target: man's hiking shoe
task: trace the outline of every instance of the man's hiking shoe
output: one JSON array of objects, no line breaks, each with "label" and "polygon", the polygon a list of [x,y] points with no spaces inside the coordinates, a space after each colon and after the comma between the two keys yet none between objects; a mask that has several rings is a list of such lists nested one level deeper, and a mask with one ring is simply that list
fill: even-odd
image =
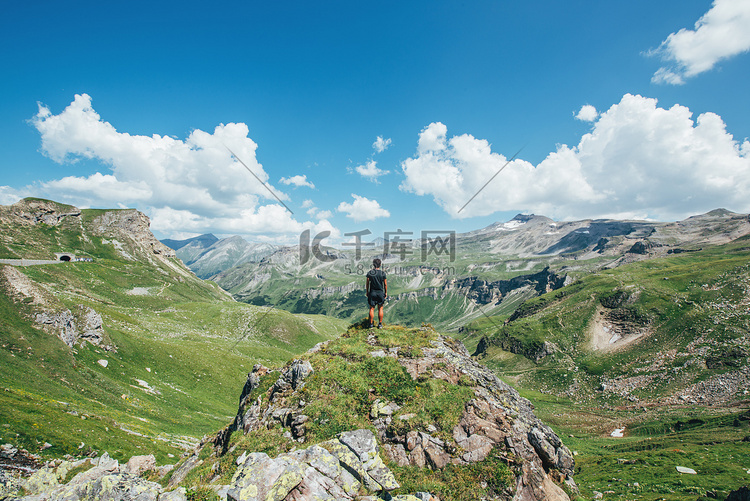
[{"label": "man's hiking shoe", "polygon": [[374,324],[372,323],[370,323],[369,326],[369,328],[374,328]]},{"label": "man's hiking shoe", "polygon": [[383,328],[383,324],[381,323],[378,324],[378,329],[382,329]]}]

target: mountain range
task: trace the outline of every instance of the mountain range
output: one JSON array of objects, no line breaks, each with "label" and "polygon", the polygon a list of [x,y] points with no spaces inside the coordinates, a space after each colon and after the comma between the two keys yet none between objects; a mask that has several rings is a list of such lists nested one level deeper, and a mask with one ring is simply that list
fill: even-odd
[{"label": "mountain range", "polygon": [[266,243],[250,243],[238,235],[220,240],[212,234],[205,234],[185,240],[176,240],[166,239],[161,241],[167,246],[175,250],[176,256],[200,278],[209,278],[222,271],[249,262],[257,262],[276,251],[280,247]]},{"label": "mountain range", "polygon": [[302,250],[297,246],[279,248],[260,259],[252,260],[217,272],[211,279],[233,295],[238,301],[281,308],[291,312],[325,314],[358,321],[367,307],[364,292],[364,277],[374,257],[380,257],[389,276],[390,318],[404,325],[419,325],[426,321],[440,328],[455,331],[470,321],[486,316],[509,314],[524,300],[557,288],[593,271],[617,267],[625,264],[698,249],[702,246],[727,243],[750,232],[750,221],[746,215],[719,209],[676,222],[597,220],[558,222],[539,215],[518,215],[508,222],[494,224],[480,230],[454,235],[454,248],[442,241],[435,247],[434,242],[417,240],[396,252],[386,246],[362,246],[358,259],[356,248],[327,249],[325,260],[313,258],[301,263]]},{"label": "mountain range", "polygon": [[[245,252],[250,244],[208,236],[163,245],[150,233],[148,217],[134,210],[85,210],[45,200],[27,199],[0,209],[0,445],[0,499],[95,499],[183,500],[252,499],[250,491],[285,499],[331,498],[342,499],[530,499],[722,499],[743,484],[750,457],[746,444],[750,437],[750,222],[748,216],[719,210],[672,223],[602,220],[559,222],[529,214],[455,237],[455,247],[442,254],[431,253],[433,241],[415,241],[409,248],[379,249],[325,248],[306,254],[297,246]],[[386,307],[386,329],[364,329],[363,275],[375,255],[383,258],[389,272],[390,303]],[[178,256],[194,263],[212,247],[238,251],[217,270],[243,254],[248,260],[201,281]]]}]

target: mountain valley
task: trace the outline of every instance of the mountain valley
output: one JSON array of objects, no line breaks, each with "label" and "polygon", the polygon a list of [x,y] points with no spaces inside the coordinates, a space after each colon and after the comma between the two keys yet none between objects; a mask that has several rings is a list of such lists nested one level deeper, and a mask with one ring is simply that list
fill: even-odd
[{"label": "mountain valley", "polygon": [[[147,499],[252,499],[250,489],[269,494],[292,482],[281,499],[309,499],[312,492],[338,499],[560,499],[723,499],[750,479],[750,362],[750,219],[721,209],[673,223],[611,220],[560,222],[528,214],[455,237],[455,249],[441,254],[430,252],[432,242],[415,240],[407,247],[348,249],[323,248],[305,263],[299,246],[277,248],[206,235],[183,241],[157,241],[150,232],[148,219],[137,211],[79,209],[38,198],[0,208],[0,316],[2,323],[0,386],[0,462],[31,470],[53,460],[27,480],[0,479],[0,498],[85,499],[94,492],[127,499],[138,490]],[[366,313],[362,276],[375,256],[383,258],[390,275],[385,330],[369,330],[359,323]],[[134,460],[151,454],[154,463],[143,471]],[[46,488],[38,487],[43,475],[57,476]],[[33,464],[23,467],[21,448]]]}]

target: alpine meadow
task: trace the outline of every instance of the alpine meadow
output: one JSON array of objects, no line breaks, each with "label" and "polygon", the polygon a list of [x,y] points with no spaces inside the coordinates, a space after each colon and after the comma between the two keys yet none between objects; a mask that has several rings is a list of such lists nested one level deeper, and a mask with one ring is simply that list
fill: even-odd
[{"label": "alpine meadow", "polygon": [[4,76],[0,86],[0,501],[699,501],[750,500],[750,93],[750,0],[683,0],[607,2],[341,2],[125,2],[43,1],[6,4],[0,23]]}]

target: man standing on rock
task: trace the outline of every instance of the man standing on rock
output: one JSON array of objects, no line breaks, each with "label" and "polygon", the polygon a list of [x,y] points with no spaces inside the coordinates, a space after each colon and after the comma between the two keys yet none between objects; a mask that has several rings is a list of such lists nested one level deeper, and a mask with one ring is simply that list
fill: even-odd
[{"label": "man standing on rock", "polygon": [[385,300],[387,297],[387,286],[386,273],[380,267],[382,263],[378,257],[373,260],[373,268],[366,274],[366,291],[369,307],[369,328],[374,327],[374,309],[377,304],[378,307],[379,329],[383,327],[383,308]]}]

